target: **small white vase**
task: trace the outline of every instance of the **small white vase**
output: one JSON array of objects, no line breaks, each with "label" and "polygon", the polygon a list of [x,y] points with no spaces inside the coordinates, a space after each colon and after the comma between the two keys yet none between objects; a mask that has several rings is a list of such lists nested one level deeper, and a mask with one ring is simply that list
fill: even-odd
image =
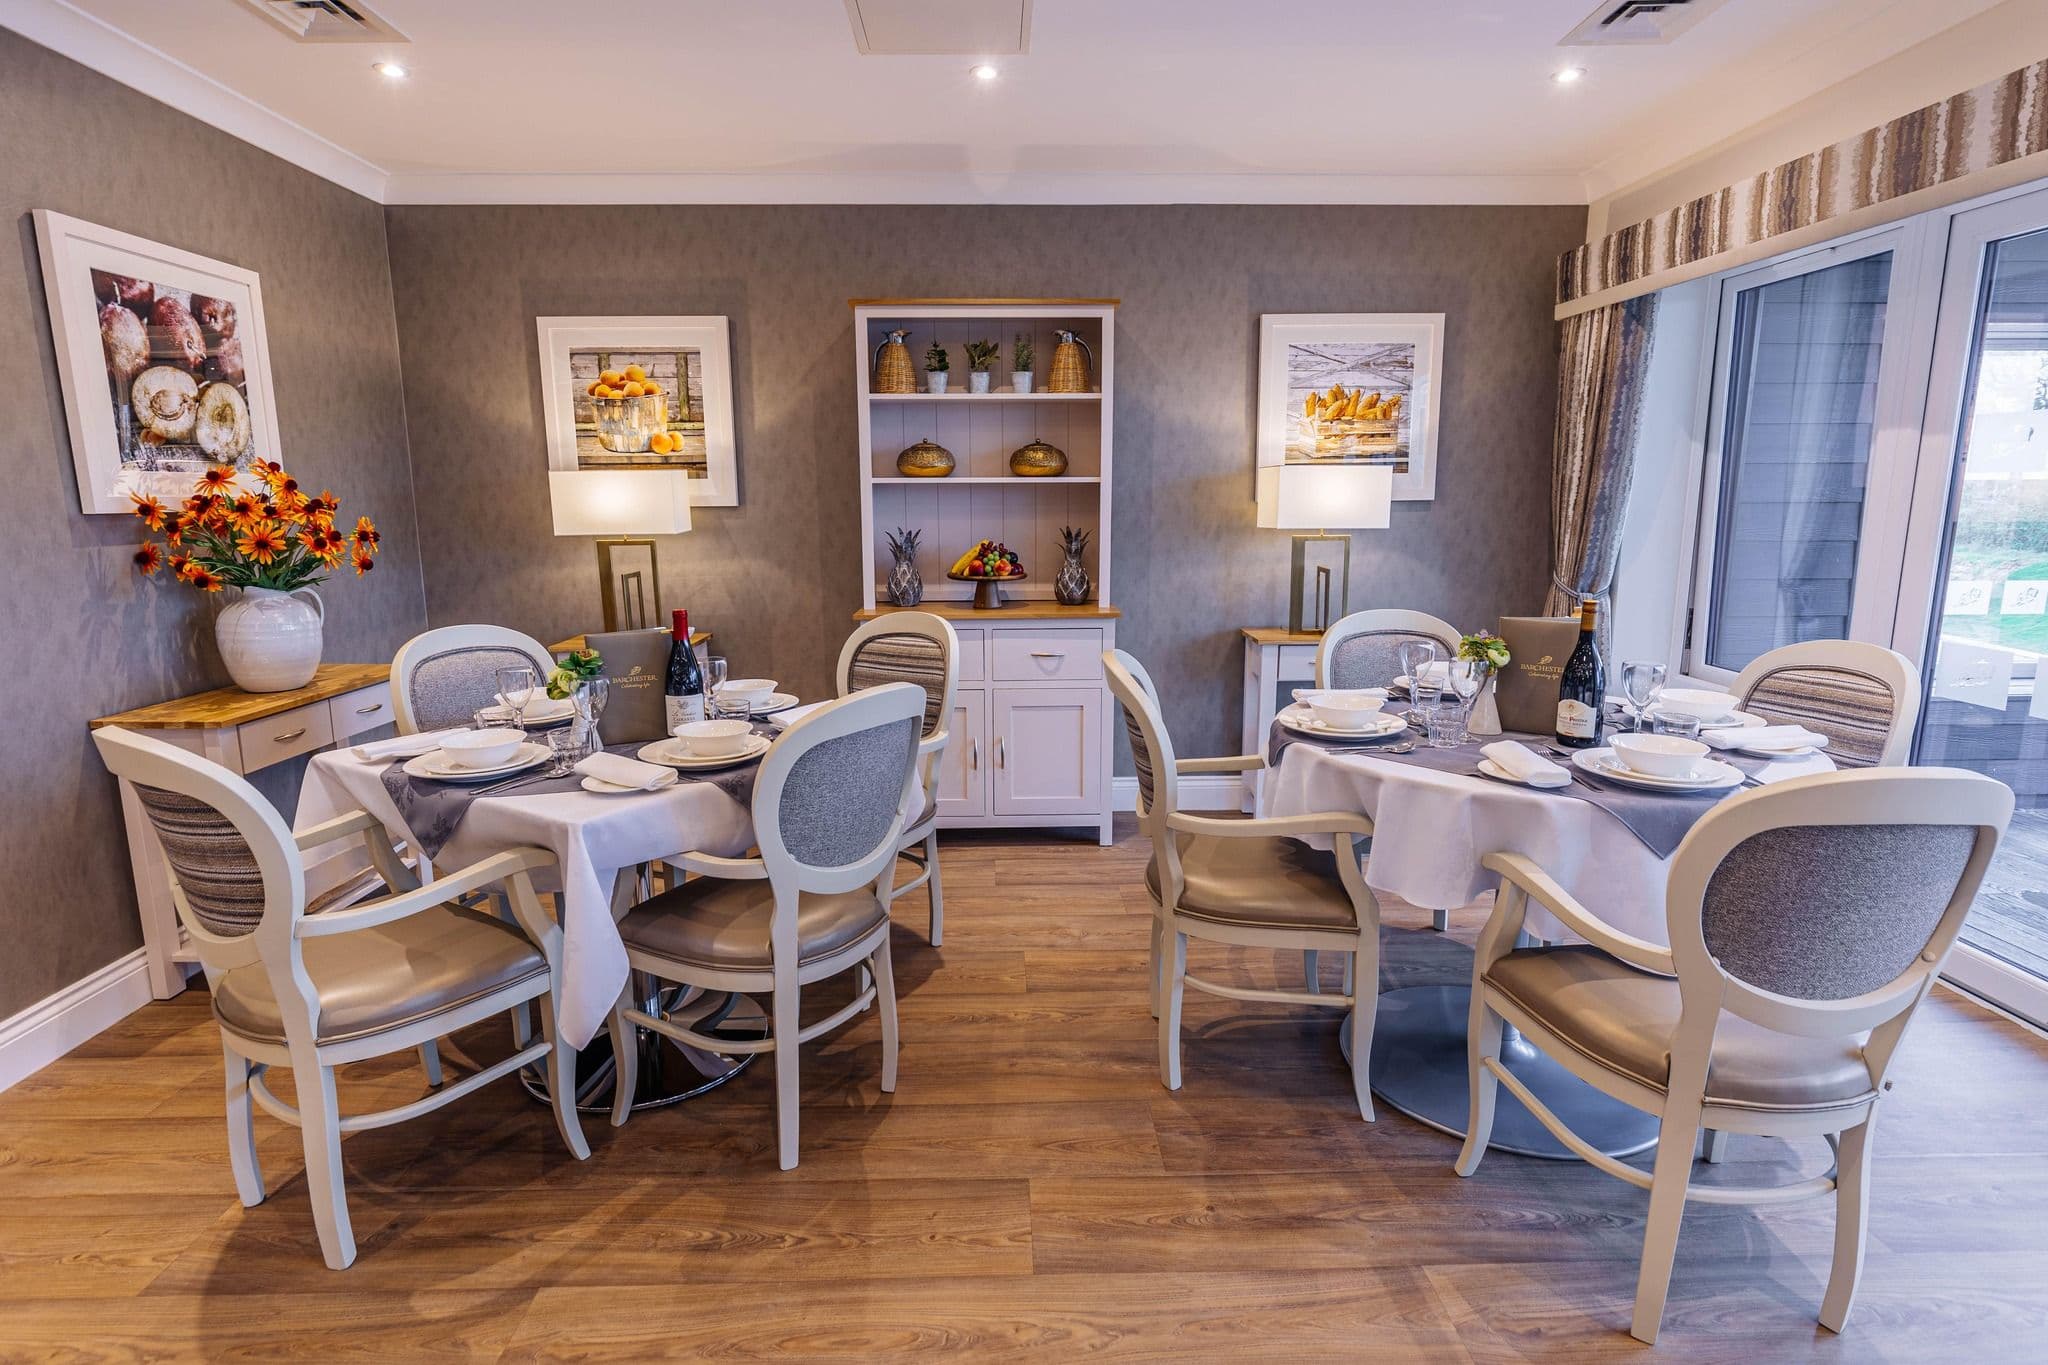
[{"label": "small white vase", "polygon": [[984,370],[978,370],[970,372],[970,393],[985,394],[989,392],[991,376],[989,372]]},{"label": "small white vase", "polygon": [[285,691],[304,686],[313,678],[321,658],[325,605],[311,587],[287,592],[256,587],[242,588],[240,598],[223,609],[215,623],[217,646],[232,680],[245,691],[262,693]]},{"label": "small white vase", "polygon": [[1012,391],[1021,394],[1030,394],[1032,390],[1034,376],[1032,371],[1024,370],[1011,372]]},{"label": "small white vase", "polygon": [[1488,737],[1497,736],[1503,733],[1495,696],[1496,677],[1490,674],[1474,702],[1469,715],[1467,727],[1468,733],[1475,736]]},{"label": "small white vase", "polygon": [[927,372],[928,391],[933,394],[943,394],[947,392],[949,373],[945,372]]}]

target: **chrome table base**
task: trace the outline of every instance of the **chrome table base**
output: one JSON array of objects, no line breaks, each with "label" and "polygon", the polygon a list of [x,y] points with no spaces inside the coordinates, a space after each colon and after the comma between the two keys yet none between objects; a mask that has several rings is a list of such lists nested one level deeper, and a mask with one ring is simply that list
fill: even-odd
[{"label": "chrome table base", "polygon": [[[661,1108],[698,1096],[725,1083],[752,1063],[759,1054],[719,1054],[687,1046],[650,1029],[636,1029],[639,1055],[633,1112]],[[740,1041],[759,1039],[768,1033],[768,1017],[752,999],[741,995],[721,992],[694,994],[696,988],[670,986],[640,1008],[649,1013],[661,1013],[701,1034]],[[608,1033],[604,1032],[577,1054],[576,1108],[583,1113],[610,1114],[616,1066]],[[545,1071],[530,1066],[521,1072],[522,1083],[535,1098],[546,1101]]]}]

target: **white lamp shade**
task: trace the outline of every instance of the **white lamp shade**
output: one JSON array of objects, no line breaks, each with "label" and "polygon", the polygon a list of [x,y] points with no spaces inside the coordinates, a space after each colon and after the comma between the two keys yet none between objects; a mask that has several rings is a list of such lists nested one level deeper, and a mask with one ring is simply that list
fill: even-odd
[{"label": "white lamp shade", "polygon": [[669,469],[641,469],[556,471],[549,473],[555,535],[601,536],[676,534],[691,530],[689,479],[686,471]]},{"label": "white lamp shade", "polygon": [[1258,469],[1258,525],[1263,528],[1298,530],[1386,529],[1390,524],[1393,472],[1392,466],[1351,463],[1305,464],[1264,465]]}]

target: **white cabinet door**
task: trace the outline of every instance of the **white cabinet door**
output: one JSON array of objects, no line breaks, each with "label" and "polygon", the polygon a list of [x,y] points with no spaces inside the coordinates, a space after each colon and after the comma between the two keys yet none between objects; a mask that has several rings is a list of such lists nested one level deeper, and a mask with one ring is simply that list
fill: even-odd
[{"label": "white cabinet door", "polygon": [[997,688],[993,693],[993,813],[997,815],[1092,814],[1099,812],[1102,800],[1101,723],[1103,693],[1095,688]]},{"label": "white cabinet door", "polygon": [[987,775],[990,765],[985,692],[977,690],[956,691],[954,709],[948,723],[949,742],[939,756],[939,772],[936,792],[938,812],[943,816],[979,816],[987,813]]}]

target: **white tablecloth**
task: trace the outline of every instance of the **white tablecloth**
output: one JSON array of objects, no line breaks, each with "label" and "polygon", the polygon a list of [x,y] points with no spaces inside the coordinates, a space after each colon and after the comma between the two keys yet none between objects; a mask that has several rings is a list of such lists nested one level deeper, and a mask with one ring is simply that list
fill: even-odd
[{"label": "white tablecloth", "polygon": [[[603,796],[575,789],[524,796],[517,791],[476,800],[435,862],[443,870],[455,870],[510,847],[533,846],[551,850],[559,864],[559,888],[564,942],[562,998],[557,1004],[559,1026],[570,1042],[583,1047],[602,1029],[629,971],[626,953],[611,914],[612,892],[618,870],[690,850],[730,857],[744,852],[753,842],[750,812],[710,784],[685,781],[655,793]],[[304,776],[295,825],[301,831],[360,808],[376,815],[396,841],[410,838],[379,777],[389,760],[362,761],[345,749],[316,754]],[[313,889],[338,879],[340,864],[318,873],[308,870]]]},{"label": "white tablecloth", "polygon": [[[1277,817],[1332,810],[1364,813],[1376,827],[1364,880],[1375,891],[1431,910],[1464,906],[1495,887],[1497,879],[1480,864],[1489,852],[1513,852],[1529,856],[1607,924],[1649,941],[1664,945],[1666,862],[1609,813],[1586,801],[1459,773],[1446,773],[1359,752],[1329,752],[1308,744],[1291,744],[1261,779],[1257,813]],[[1832,760],[1818,755],[1772,762],[1759,776],[1766,782],[1833,770]],[[1550,913],[1530,904],[1527,931],[1544,939],[1571,938]]]}]

